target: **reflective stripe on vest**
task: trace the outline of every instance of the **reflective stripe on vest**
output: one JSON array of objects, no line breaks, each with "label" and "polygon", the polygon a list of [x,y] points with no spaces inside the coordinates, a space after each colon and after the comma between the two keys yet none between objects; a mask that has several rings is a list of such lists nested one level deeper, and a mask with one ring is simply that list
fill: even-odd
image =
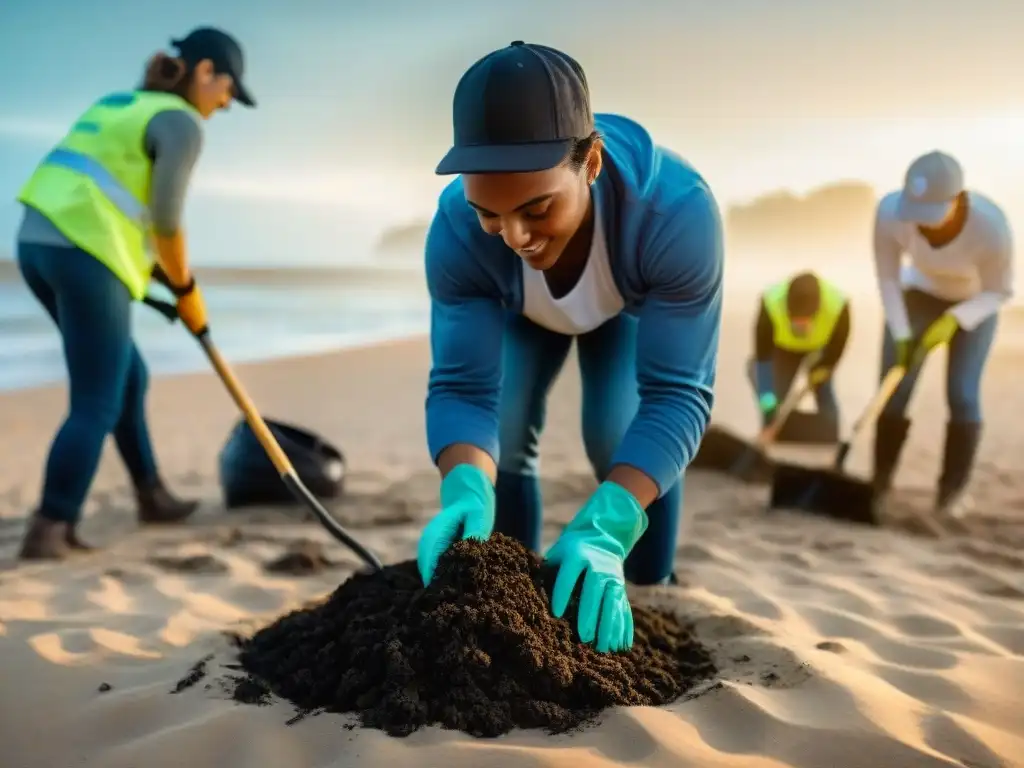
[{"label": "reflective stripe on vest", "polygon": [[773,342],[777,348],[792,352],[805,353],[820,350],[825,347],[833,333],[847,301],[845,295],[829,282],[818,277],[821,296],[819,309],[812,319],[810,328],[806,336],[797,336],[793,331],[787,307],[789,281],[784,281],[773,286],[764,294],[764,305],[773,326]]},{"label": "reflective stripe on vest", "polygon": [[188,102],[173,94],[132,91],[110,94],[98,100],[83,113],[65,136],[37,167],[18,195],[19,201],[40,211],[72,243],[108,267],[128,288],[134,299],[143,299],[150,281],[153,264],[149,200],[153,159],[146,152],[145,137],[148,124],[157,113],[170,110],[181,110],[199,116]]},{"label": "reflective stripe on vest", "polygon": [[122,214],[142,230],[149,226],[149,215],[147,207],[139,201],[108,171],[95,159],[74,151],[59,148],[54,150],[43,160],[41,164],[65,168],[88,177]]}]

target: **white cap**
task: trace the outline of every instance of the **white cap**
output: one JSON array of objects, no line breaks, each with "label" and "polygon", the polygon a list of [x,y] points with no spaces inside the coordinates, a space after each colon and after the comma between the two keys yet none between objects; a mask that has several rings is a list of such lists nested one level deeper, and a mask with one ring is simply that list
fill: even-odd
[{"label": "white cap", "polygon": [[906,173],[904,186],[898,202],[896,214],[899,219],[923,225],[937,224],[943,220],[949,212],[951,203],[964,191],[964,181],[963,170],[956,159],[939,151],[934,151],[918,158],[912,163]]}]

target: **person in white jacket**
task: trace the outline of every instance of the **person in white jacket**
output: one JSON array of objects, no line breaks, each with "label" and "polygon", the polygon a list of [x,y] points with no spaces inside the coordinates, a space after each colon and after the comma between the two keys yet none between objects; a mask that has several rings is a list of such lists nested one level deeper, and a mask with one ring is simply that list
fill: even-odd
[{"label": "person in white jacket", "polygon": [[917,158],[908,168],[903,189],[884,196],[878,206],[874,229],[874,254],[878,283],[886,319],[882,356],[882,377],[894,365],[906,365],[910,370],[877,421],[874,450],[874,484],[881,495],[888,491],[911,423],[905,415],[922,361],[931,350],[948,344],[946,387],[949,415],[936,500],[937,512],[954,512],[970,477],[980,439],[983,420],[980,393],[983,372],[995,336],[999,310],[1012,295],[1013,237],[1006,215],[992,199],[965,187],[962,166],[947,154],[935,151]]}]

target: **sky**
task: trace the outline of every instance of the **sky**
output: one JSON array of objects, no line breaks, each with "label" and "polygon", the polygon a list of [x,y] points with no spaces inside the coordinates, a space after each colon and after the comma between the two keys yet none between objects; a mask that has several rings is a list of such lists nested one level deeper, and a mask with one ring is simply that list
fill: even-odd
[{"label": "sky", "polygon": [[1024,4],[1007,0],[857,0],[640,0],[630,3],[525,0],[511,4],[442,0],[393,0],[275,3],[264,0],[180,0],[164,4],[122,0],[0,4],[0,67],[4,83],[0,114],[0,254],[9,251],[20,214],[13,197],[38,160],[90,103],[103,94],[135,85],[147,58],[196,25],[220,25],[241,40],[247,56],[247,80],[260,105],[255,111],[237,107],[207,123],[205,147],[186,212],[194,260],[216,264],[364,262],[383,227],[428,219],[444,182],[432,169],[451,141],[451,98],[459,76],[477,58],[516,39],[553,45],[573,55],[587,72],[596,111],[623,113],[644,124],[660,142],[682,154],[708,178],[723,205],[782,188],[799,192],[839,179],[863,179],[883,191],[896,187],[913,157],[936,148],[954,153],[964,165],[968,183],[1002,202],[1014,220],[1024,220],[1024,49],[1019,43]]}]

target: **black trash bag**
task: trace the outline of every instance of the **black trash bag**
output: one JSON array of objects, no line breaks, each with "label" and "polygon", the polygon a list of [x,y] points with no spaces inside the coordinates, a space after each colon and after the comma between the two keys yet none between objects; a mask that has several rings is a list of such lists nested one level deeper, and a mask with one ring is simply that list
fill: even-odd
[{"label": "black trash bag", "polygon": [[[247,506],[276,505],[298,503],[286,486],[247,422],[243,418],[233,429],[219,455],[219,476],[226,506],[230,509]],[[346,461],[341,451],[329,444],[322,438],[304,429],[266,419],[266,424],[292,463],[299,478],[317,499],[331,499],[342,496],[346,472]]]}]

